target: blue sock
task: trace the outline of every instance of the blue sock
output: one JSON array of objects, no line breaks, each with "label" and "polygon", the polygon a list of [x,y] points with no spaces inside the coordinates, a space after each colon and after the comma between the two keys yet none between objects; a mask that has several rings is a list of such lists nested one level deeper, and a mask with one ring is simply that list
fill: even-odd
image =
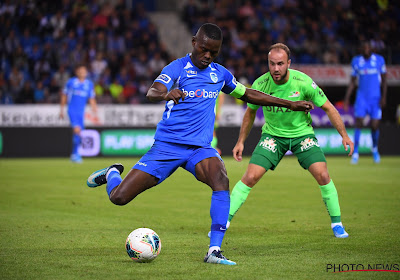
[{"label": "blue sock", "polygon": [[106,190],[108,194],[109,198],[113,189],[117,187],[122,181],[122,179],[119,172],[117,171],[111,171],[108,176],[107,179],[107,185]]},{"label": "blue sock", "polygon": [[354,153],[358,153],[359,142],[360,138],[361,130],[362,129],[356,128],[354,132]]},{"label": "blue sock", "polygon": [[371,130],[372,140],[373,144],[373,148],[377,148],[378,144],[379,136],[380,133],[378,128],[377,130]]},{"label": "blue sock", "polygon": [[210,214],[212,222],[211,223],[211,228],[210,247],[216,246],[221,247],[222,242],[224,235],[226,231],[226,224],[228,220],[230,205],[230,198],[229,191],[213,191],[211,201]]},{"label": "blue sock", "polygon": [[79,134],[73,134],[73,143],[72,154],[78,154],[78,148],[81,142],[81,138]]}]

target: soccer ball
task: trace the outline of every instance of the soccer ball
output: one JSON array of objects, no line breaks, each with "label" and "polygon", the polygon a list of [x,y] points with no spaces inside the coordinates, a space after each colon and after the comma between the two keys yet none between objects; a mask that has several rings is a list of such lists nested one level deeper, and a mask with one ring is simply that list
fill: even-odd
[{"label": "soccer ball", "polygon": [[136,262],[149,262],[156,258],[159,254],[161,250],[161,241],[157,233],[151,229],[147,228],[138,228],[130,233],[126,240],[126,249],[128,254],[130,258]]}]

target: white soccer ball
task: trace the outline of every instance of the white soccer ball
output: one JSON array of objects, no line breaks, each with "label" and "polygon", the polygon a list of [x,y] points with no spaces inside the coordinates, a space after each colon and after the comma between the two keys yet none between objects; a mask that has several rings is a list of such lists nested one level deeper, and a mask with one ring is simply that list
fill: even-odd
[{"label": "white soccer ball", "polygon": [[157,233],[151,229],[147,228],[138,228],[130,233],[126,240],[126,249],[128,254],[130,258],[136,262],[149,262],[156,258],[159,254],[161,250],[161,241]]}]

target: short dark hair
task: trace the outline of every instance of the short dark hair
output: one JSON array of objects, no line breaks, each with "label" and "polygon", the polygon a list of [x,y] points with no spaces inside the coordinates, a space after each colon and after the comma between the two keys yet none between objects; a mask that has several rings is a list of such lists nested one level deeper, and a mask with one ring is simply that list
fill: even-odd
[{"label": "short dark hair", "polygon": [[199,29],[196,35],[200,33],[204,34],[207,37],[214,40],[222,40],[222,32],[220,28],[215,24],[209,23],[204,23]]},{"label": "short dark hair", "polygon": [[83,67],[87,68],[86,64],[81,62],[81,63],[76,64],[74,68],[76,70],[82,67]]},{"label": "short dark hair", "polygon": [[289,60],[290,58],[290,50],[285,44],[281,43],[277,43],[271,46],[270,47],[268,52],[269,52],[273,49],[281,49],[285,51],[288,57]]}]

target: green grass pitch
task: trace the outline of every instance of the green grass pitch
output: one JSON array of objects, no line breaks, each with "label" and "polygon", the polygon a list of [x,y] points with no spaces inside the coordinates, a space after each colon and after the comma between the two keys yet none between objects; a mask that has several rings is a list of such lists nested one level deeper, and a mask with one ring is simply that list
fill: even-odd
[{"label": "green grass pitch", "polygon": [[[269,171],[252,191],[248,199],[232,222],[223,242],[224,254],[239,265],[233,267],[202,263],[208,247],[207,233],[210,226],[209,211],[211,192],[208,187],[195,180],[191,174],[181,168],[160,185],[147,191],[125,206],[116,206],[109,202],[104,186],[94,189],[87,188],[85,182],[91,172],[117,162],[122,162],[128,171],[138,158],[108,158],[86,159],[79,165],[70,163],[68,159],[0,159],[0,279],[358,279],[400,279],[400,272],[350,272],[334,273],[326,270],[329,264],[341,265],[362,264],[366,270],[370,264],[373,268],[384,269],[400,263],[400,157],[383,157],[380,165],[373,165],[371,157],[361,157],[359,165],[351,166],[349,157],[328,157],[328,168],[338,190],[342,213],[342,220],[350,236],[347,240],[333,238],[329,218],[321,198],[318,186],[309,173],[301,168],[294,157],[285,157],[275,172]],[[125,250],[125,239],[131,231],[140,227],[150,227],[158,233],[162,242],[161,254],[151,263],[140,264],[132,262]],[[239,164],[230,157],[224,157],[232,189],[246,169],[248,158]]]}]

